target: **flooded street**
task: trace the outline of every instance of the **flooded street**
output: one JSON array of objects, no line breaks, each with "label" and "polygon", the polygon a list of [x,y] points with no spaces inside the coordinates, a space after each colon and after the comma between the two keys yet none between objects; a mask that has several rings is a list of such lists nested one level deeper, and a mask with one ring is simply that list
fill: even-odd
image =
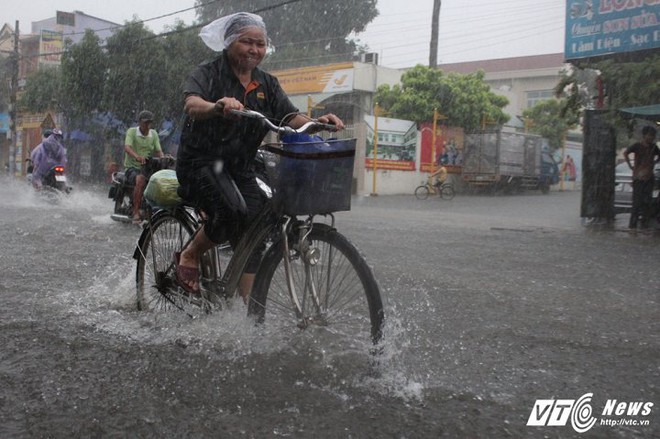
[{"label": "flooded street", "polygon": [[[416,200],[413,195],[354,198],[352,211],[337,214],[337,228],[361,249],[375,272],[386,304],[385,351],[375,360],[362,350],[340,351],[321,334],[323,328],[302,331],[292,327],[253,327],[239,302],[228,310],[193,320],[182,314],[152,315],[135,311],[133,250],[140,229],[110,220],[112,205],[103,188],[78,188],[62,203],[53,206],[36,197],[25,184],[1,179],[0,328],[0,438],[139,437],[292,437],[297,438],[578,437],[571,420],[560,426],[527,426],[537,400],[577,400],[589,393],[595,425],[579,437],[600,438],[660,437],[660,275],[660,232],[630,235],[621,227],[628,219],[620,217],[614,230],[592,231],[582,226],[579,216],[580,192],[530,193],[512,196],[458,196],[453,200]],[[609,401],[652,403],[650,413],[602,414]],[[602,420],[629,420],[617,426],[603,425]]]}]

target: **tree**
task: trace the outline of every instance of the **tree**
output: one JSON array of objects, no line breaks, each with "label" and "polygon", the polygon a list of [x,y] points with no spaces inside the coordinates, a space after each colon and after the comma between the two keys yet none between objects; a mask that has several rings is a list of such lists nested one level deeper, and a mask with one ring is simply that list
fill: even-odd
[{"label": "tree", "polygon": [[126,124],[132,124],[141,109],[147,108],[154,112],[158,119],[178,119],[183,112],[182,95],[182,84],[195,65],[212,56],[213,52],[204,45],[196,32],[191,32],[180,22],[170,29],[171,33],[164,37],[155,36],[140,23],[129,23],[109,39],[105,51],[100,38],[89,29],[79,44],[67,44],[64,49],[60,66],[56,68],[42,68],[28,79],[22,101],[23,106],[31,111],[38,112],[48,110],[56,103],[56,110],[64,112],[67,120],[73,124],[70,128],[93,129],[87,124],[93,112],[107,112],[120,119]]},{"label": "tree", "polygon": [[185,80],[195,66],[206,59],[210,59],[214,52],[205,45],[196,32],[187,31],[183,22],[179,22],[173,27],[169,28],[170,34],[162,39],[165,56],[161,65],[165,72],[166,79],[163,99],[165,107],[161,116],[174,120],[179,118],[183,110],[183,85]]},{"label": "tree", "polygon": [[264,20],[274,51],[264,62],[264,69],[276,69],[354,60],[357,52],[365,49],[349,38],[349,34],[363,32],[366,27],[378,14],[376,7],[376,0],[336,0],[331,2],[284,0],[274,6],[272,0],[228,0],[220,2],[209,2],[205,0],[196,0],[197,16],[200,22],[207,23],[223,16],[242,11],[258,13]]},{"label": "tree", "polygon": [[7,111],[9,103],[10,87],[12,72],[12,58],[9,56],[0,56],[0,112],[4,112]]},{"label": "tree", "polygon": [[387,110],[390,116],[420,122],[430,121],[435,108],[446,117],[447,125],[463,127],[468,133],[480,129],[484,119],[499,124],[506,122],[510,117],[501,110],[508,104],[508,98],[491,93],[489,85],[484,82],[485,73],[481,71],[465,75],[453,73],[446,75],[440,70],[418,65],[401,76],[401,85],[382,85],[377,89],[376,100],[380,106]]},{"label": "tree", "polygon": [[61,91],[61,72],[59,67],[43,67],[38,70],[27,78],[26,82],[25,91],[22,93],[18,102],[18,107],[31,112],[44,112],[52,109],[54,104],[60,101]]},{"label": "tree", "polygon": [[531,120],[529,131],[541,135],[549,140],[550,147],[553,151],[560,148],[568,131],[576,126],[578,120],[576,115],[572,113],[562,116],[562,108],[566,104],[554,99],[550,99],[539,102],[533,107],[523,111],[523,116],[527,119]]},{"label": "tree", "polygon": [[167,83],[167,71],[166,66],[168,62],[163,45],[160,40],[140,22],[129,22],[106,41],[109,68],[104,91],[104,108],[127,124],[133,123],[137,118],[137,114],[144,109],[150,109],[159,119],[170,111],[167,103],[168,89],[171,85]]},{"label": "tree", "polygon": [[614,122],[622,122],[616,112],[622,108],[655,104],[660,103],[660,84],[657,79],[660,75],[660,53],[641,61],[623,63],[611,59],[595,63],[586,68],[573,67],[563,72],[561,80],[555,89],[555,94],[566,98],[562,110],[579,114],[582,110],[595,108],[593,100],[597,93],[595,78],[599,75],[604,79],[606,98],[606,107],[612,111]]},{"label": "tree", "polygon": [[80,43],[75,45],[68,43],[61,60],[61,96],[58,102],[58,106],[64,113],[70,129],[77,128],[87,132],[89,128],[90,114],[101,109],[107,62],[107,57],[100,47],[100,38],[92,31],[88,29]]}]

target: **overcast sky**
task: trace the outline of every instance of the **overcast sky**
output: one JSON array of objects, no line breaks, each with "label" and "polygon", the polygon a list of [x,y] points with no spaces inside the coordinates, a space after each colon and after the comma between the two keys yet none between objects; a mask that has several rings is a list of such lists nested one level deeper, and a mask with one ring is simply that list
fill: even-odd
[{"label": "overcast sky", "polygon": [[[441,12],[438,63],[449,63],[563,52],[564,38],[565,2],[557,0],[443,0]],[[19,19],[20,33],[31,32],[31,22],[54,17],[57,10],[69,12],[77,10],[86,14],[121,24],[136,17],[146,21],[145,25],[155,32],[162,32],[164,25],[173,24],[177,18],[190,25],[195,18],[193,9],[194,0],[4,0],[0,12],[0,22],[13,25]],[[378,53],[381,65],[396,68],[409,67],[419,63],[428,65],[433,0],[379,0],[377,5],[381,15],[368,26],[367,31],[357,36],[361,43],[369,45],[371,50]]]}]

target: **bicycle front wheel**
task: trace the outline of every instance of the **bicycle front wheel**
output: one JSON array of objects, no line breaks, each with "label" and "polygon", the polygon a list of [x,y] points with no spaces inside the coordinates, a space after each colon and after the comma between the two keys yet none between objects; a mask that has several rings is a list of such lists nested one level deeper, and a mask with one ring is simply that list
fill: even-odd
[{"label": "bicycle front wheel", "polygon": [[329,226],[314,224],[304,244],[292,242],[287,256],[290,269],[288,277],[285,266],[283,245],[281,241],[271,246],[265,255],[257,273],[250,301],[250,312],[263,321],[266,316],[271,321],[296,318],[300,328],[313,325],[325,327],[334,335],[341,335],[349,339],[357,338],[375,343],[381,339],[384,314],[379,288],[368,265],[357,249],[343,236]]},{"label": "bicycle front wheel", "polygon": [[428,198],[430,192],[429,191],[428,187],[425,185],[419,185],[415,190],[415,195],[417,199],[424,200]]},{"label": "bicycle front wheel", "polygon": [[153,218],[140,241],[135,255],[137,259],[136,281],[138,310],[145,311],[163,311],[182,310],[190,303],[190,299],[176,285],[174,278],[174,269],[173,256],[174,252],[180,252],[184,244],[188,242],[193,233],[194,227],[190,219],[186,218],[183,213],[161,212]]},{"label": "bicycle front wheel", "polygon": [[446,186],[442,186],[441,191],[440,193],[442,198],[445,199],[452,200],[455,196],[455,191],[453,186],[449,185],[444,185]]}]

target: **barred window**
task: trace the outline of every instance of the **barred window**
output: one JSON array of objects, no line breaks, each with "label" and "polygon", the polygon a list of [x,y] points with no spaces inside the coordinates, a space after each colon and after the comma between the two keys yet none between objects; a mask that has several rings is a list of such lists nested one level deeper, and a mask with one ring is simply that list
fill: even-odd
[{"label": "barred window", "polygon": [[547,100],[554,99],[554,94],[553,90],[542,90],[538,91],[529,91],[526,93],[527,103],[527,108],[531,108],[535,106],[539,102]]}]

